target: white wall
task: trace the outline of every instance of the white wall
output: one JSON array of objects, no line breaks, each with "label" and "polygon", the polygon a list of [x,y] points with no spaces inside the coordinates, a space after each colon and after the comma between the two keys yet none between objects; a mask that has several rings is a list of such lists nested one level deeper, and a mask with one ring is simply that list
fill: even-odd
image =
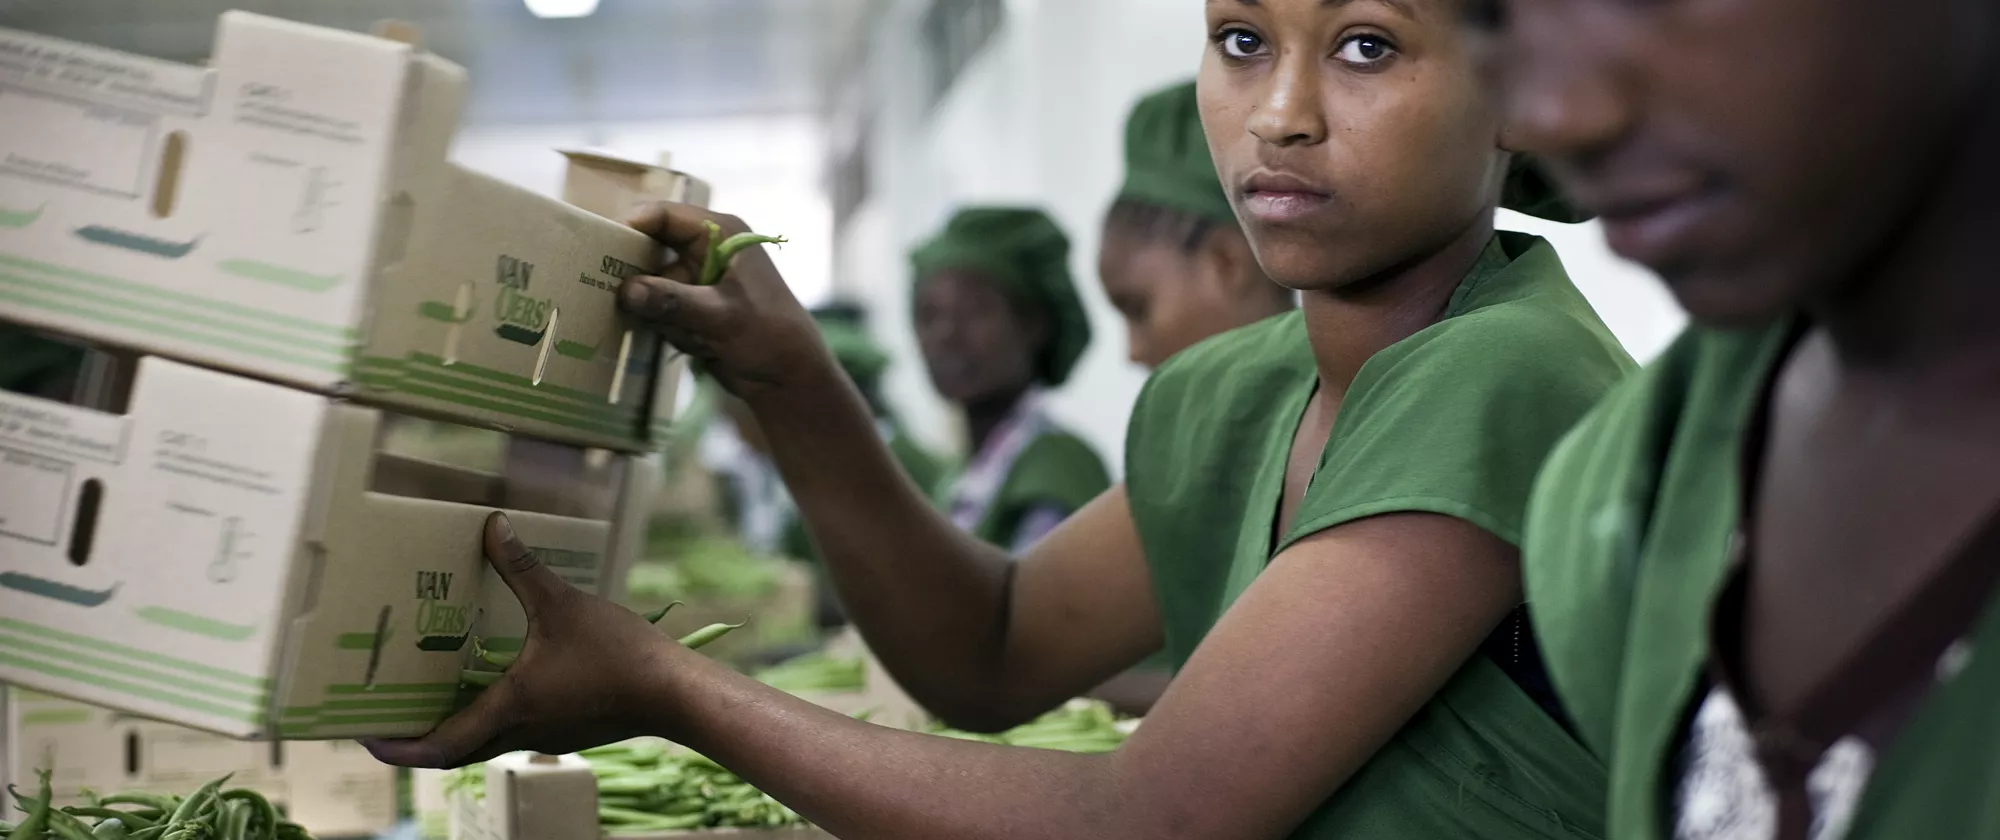
[{"label": "white wall", "polygon": [[[963,434],[926,381],[909,324],[907,251],[941,225],[955,205],[984,202],[1032,202],[1050,209],[1074,242],[1072,266],[1090,311],[1097,336],[1084,360],[1052,405],[1059,419],[1093,442],[1117,470],[1127,416],[1145,375],[1125,360],[1122,324],[1097,287],[1094,264],[1101,218],[1122,176],[1122,122],[1132,102],[1144,92],[1194,75],[1207,42],[1200,3],[1184,0],[1008,0],[1008,22],[932,113],[923,107],[923,67],[915,32],[919,2],[899,1],[874,34],[868,80],[877,112],[871,198],[841,234],[835,261],[835,287],[872,305],[875,331],[896,354],[887,389],[917,436],[957,451]],[[1680,315],[1651,276],[1607,252],[1594,226],[1560,226],[1505,213],[1502,225],[1550,235],[1579,284],[1634,355],[1649,359],[1680,328]]]},{"label": "white wall", "polygon": [[551,195],[559,194],[565,161],[555,150],[588,148],[635,160],[654,161],[663,151],[672,153],[671,166],[709,181],[714,188],[714,209],[744,217],[760,231],[786,236],[793,241],[772,255],[796,293],[810,305],[824,299],[832,290],[832,214],[821,174],[826,155],[824,133],[819,120],[805,116],[749,116],[682,121],[618,122],[591,124],[470,126],[460,131],[451,158],[471,169]]}]

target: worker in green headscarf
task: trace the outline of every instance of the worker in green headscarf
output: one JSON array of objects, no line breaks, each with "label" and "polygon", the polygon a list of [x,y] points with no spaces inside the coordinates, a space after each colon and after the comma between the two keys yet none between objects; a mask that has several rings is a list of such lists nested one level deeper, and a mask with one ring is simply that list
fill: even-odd
[{"label": "worker in green headscarf", "polygon": [[1137,102],[1126,123],[1124,182],[1105,219],[1099,261],[1100,280],[1106,296],[1126,321],[1130,359],[1151,369],[1175,354],[1210,337],[1293,309],[1294,292],[1272,282],[1261,270],[1217,176],[1200,121],[1193,80],[1154,92]]},{"label": "worker in green headscarf", "polygon": [[933,386],[964,414],[973,454],[965,470],[944,490],[943,499],[954,524],[990,543],[1020,554],[1111,484],[1102,459],[1082,439],[1058,428],[1045,411],[1045,389],[1063,384],[1090,341],[1090,325],[1068,268],[1069,240],[1045,212],[1028,208],[973,207],[960,210],[940,233],[914,251],[913,321]]}]

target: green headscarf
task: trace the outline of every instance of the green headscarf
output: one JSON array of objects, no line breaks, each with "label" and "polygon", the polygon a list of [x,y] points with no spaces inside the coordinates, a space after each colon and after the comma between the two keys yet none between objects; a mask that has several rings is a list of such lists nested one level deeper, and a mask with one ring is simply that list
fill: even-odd
[{"label": "green headscarf", "polygon": [[1142,98],[1133,108],[1125,124],[1125,179],[1118,198],[1186,213],[1200,219],[1235,226],[1237,221],[1213,164],[1198,110],[1195,84],[1191,81],[1156,91]]},{"label": "green headscarf", "polygon": [[1064,382],[1091,340],[1090,323],[1068,268],[1069,241],[1053,219],[1040,209],[974,206],[959,210],[942,231],[910,255],[917,284],[945,270],[967,270],[998,281],[1016,302],[1037,308],[1047,318],[1050,329],[1048,340],[1037,360],[1037,377],[1052,386]]}]

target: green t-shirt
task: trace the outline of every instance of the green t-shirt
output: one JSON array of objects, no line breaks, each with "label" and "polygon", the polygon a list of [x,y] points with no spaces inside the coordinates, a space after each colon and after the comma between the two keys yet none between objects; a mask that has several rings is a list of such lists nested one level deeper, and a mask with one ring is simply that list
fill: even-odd
[{"label": "green t-shirt", "polygon": [[[1615,837],[1654,840],[1671,836],[1667,803],[1689,714],[1704,688],[1711,606],[1727,580],[1730,541],[1740,518],[1740,448],[1763,388],[1787,344],[1789,324],[1748,331],[1689,330],[1655,363],[1614,392],[1552,454],[1534,492],[1524,553],[1525,582],[1550,675],[1585,742],[1612,767],[1609,823]],[[1951,682],[1934,687],[1879,758],[1845,839],[2000,838],[2000,656],[1975,655]],[[2000,602],[1995,602],[1973,633],[1974,651],[2000,650]]]},{"label": "green t-shirt", "polygon": [[1085,441],[1067,432],[1051,431],[1040,435],[1023,448],[1010,467],[998,493],[973,533],[982,540],[1005,548],[1011,546],[1024,516],[1039,506],[1052,506],[1073,513],[1111,487],[1110,476],[1100,456]]},{"label": "green t-shirt", "polygon": [[[1274,545],[1272,537],[1290,446],[1317,377],[1301,313],[1286,314],[1212,339],[1175,357],[1152,378],[1141,396],[1128,436],[1128,492],[1154,582],[1169,655],[1178,667],[1279,550],[1310,534],[1369,516],[1406,511],[1433,512],[1464,519],[1517,544],[1529,489],[1543,457],[1570,425],[1632,367],[1629,358],[1568,279],[1551,245],[1535,237],[1500,233],[1452,297],[1443,320],[1380,352],[1365,364],[1344,397],[1333,431],[1291,531]],[[1576,838],[1602,835],[1603,767],[1489,659],[1474,656],[1439,694],[1291,836],[1298,838]]]}]

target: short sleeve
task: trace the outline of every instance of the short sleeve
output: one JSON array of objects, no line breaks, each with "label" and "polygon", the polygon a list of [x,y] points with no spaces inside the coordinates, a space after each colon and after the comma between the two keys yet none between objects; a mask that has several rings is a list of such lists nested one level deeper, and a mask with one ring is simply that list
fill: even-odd
[{"label": "short sleeve", "polygon": [[1518,547],[1533,481],[1545,457],[1568,430],[1632,367],[1628,356],[1602,328],[1544,308],[1503,304],[1444,321],[1378,354],[1365,365],[1340,406],[1333,433],[1287,543],[1354,520],[1397,512],[1428,512],[1464,519]]},{"label": "short sleeve", "polygon": [[1013,508],[1054,503],[1073,513],[1111,487],[1109,474],[1100,456],[1085,442],[1071,434],[1057,432],[1043,435],[1031,443],[1021,454],[1009,474],[1001,492],[1001,504]]}]

